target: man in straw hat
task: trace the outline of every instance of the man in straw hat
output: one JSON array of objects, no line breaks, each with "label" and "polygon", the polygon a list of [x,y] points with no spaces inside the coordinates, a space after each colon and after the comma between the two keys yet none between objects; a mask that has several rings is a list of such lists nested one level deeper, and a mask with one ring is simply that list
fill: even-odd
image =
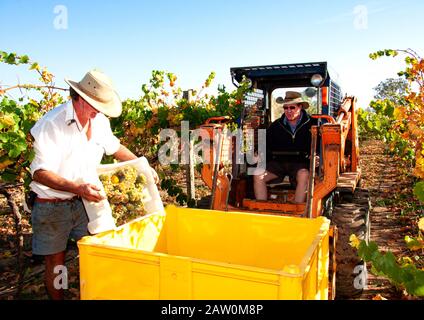
[{"label": "man in straw hat", "polygon": [[284,111],[282,117],[273,122],[267,130],[267,166],[265,172],[254,176],[254,189],[256,200],[267,200],[267,188],[266,183],[279,177],[283,178],[288,175],[292,184],[296,186],[295,199],[295,203],[304,203],[306,199],[306,194],[309,175],[309,163],[311,140],[311,134],[310,129],[312,125],[316,125],[317,121],[309,116],[305,110],[309,108],[309,103],[302,98],[300,93],[293,91],[287,91],[284,99],[278,98],[276,103],[282,103]]},{"label": "man in straw hat", "polygon": [[[121,114],[122,108],[121,100],[113,87],[111,80],[101,72],[93,70],[88,72],[79,83],[65,78],[70,87],[70,94],[71,100],[55,108],[44,115],[34,126],[31,130],[34,141],[35,156],[30,168],[33,180],[29,187],[37,194],[32,212],[33,242],[33,254],[45,256],[45,282],[48,294],[53,299],[63,299],[63,290],[54,287],[54,280],[58,275],[54,267],[65,265],[65,254],[68,238],[72,238],[76,241],[88,234],[87,228],[88,220],[86,212],[82,202],[82,198],[96,202],[103,200],[98,188],[93,184],[82,182],[87,175],[88,171],[94,169],[100,162],[104,154],[112,155],[121,162],[138,158],[122,144],[113,134],[107,117],[117,117]],[[153,175],[157,184],[159,178],[152,168]]]}]

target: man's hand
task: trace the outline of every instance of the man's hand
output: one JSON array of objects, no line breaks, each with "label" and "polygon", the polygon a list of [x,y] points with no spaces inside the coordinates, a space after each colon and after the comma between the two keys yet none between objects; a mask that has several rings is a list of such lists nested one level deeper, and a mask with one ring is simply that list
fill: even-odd
[{"label": "man's hand", "polygon": [[80,196],[90,201],[99,202],[105,198],[99,193],[100,189],[95,185],[88,183],[80,183],[68,180],[58,175],[53,172],[46,170],[40,169],[35,172],[33,176],[33,180],[51,188],[57,190],[69,192]]},{"label": "man's hand", "polygon": [[100,194],[100,188],[99,188],[95,185],[89,183],[79,184],[77,194],[83,198],[87,199],[89,201],[98,202],[106,198]]}]

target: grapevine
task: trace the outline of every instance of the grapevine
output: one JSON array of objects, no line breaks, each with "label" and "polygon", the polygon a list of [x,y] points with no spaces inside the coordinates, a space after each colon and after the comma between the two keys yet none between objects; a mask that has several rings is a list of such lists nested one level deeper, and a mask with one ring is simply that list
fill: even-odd
[{"label": "grapevine", "polygon": [[[405,59],[406,69],[398,73],[399,76],[403,76],[410,83],[405,95],[398,105],[390,105],[390,111],[387,115],[392,119],[394,138],[390,143],[390,151],[402,151],[414,159],[414,169],[413,174],[420,179],[424,179],[424,79],[424,60],[414,51],[410,49],[404,50],[383,50],[370,54],[370,58],[375,60],[380,57],[387,56],[397,57],[400,53],[406,55]],[[403,143],[404,147],[400,150],[395,149]],[[388,104],[385,100],[383,103]]]},{"label": "grapevine", "polygon": [[[424,296],[424,270],[417,269],[410,258],[401,258],[398,262],[392,252],[385,252],[387,253],[380,252],[376,242],[371,242],[368,244],[364,241],[359,241],[354,234],[350,237],[351,242],[351,246],[355,247],[358,251],[358,254],[360,258],[367,262],[372,262],[372,267],[371,272],[377,275],[387,277],[393,284],[399,288],[404,288],[409,294],[417,296]],[[420,249],[424,248],[423,243],[421,243]]]},{"label": "grapevine", "polygon": [[[372,101],[370,106],[375,112],[360,110],[358,114],[358,122],[363,133],[382,139],[387,143],[389,151],[397,157],[404,165],[406,174],[412,174],[415,178],[415,184],[412,190],[420,203],[419,207],[414,205],[415,210],[414,214],[419,217],[423,215],[424,189],[424,76],[424,60],[414,51],[410,49],[404,50],[390,50],[381,50],[370,54],[370,58],[374,60],[383,57],[396,57],[401,54],[406,55],[405,59],[406,69],[397,74],[407,80],[407,84],[405,92],[395,99],[383,99]],[[392,252],[381,253],[375,242],[366,243],[365,241],[360,241],[352,234],[351,239],[351,245],[358,249],[358,254],[364,261],[371,262],[373,273],[386,277],[395,285],[406,290],[409,294],[417,296],[424,296],[424,271],[417,268],[411,258],[405,257],[397,260]],[[406,236],[405,241],[407,248],[412,251],[424,251],[424,238],[422,233],[424,229],[424,218],[420,218],[418,224],[418,236]]]},{"label": "grapevine", "polygon": [[[7,53],[0,50],[0,62],[10,65],[29,65],[29,71],[36,72],[39,77],[40,84],[21,84],[10,86],[0,86],[0,182],[24,182],[27,187],[30,181],[30,177],[28,168],[34,156],[32,149],[32,138],[29,132],[32,127],[39,118],[46,112],[63,101],[63,97],[56,91],[65,89],[54,87],[54,76],[44,67],[42,67],[36,62],[31,61],[27,55],[20,56],[15,53]],[[26,92],[33,91],[38,92],[42,98],[37,101],[25,95],[18,99],[18,101],[14,100],[9,97],[10,92],[17,89],[22,90],[23,88]]]}]

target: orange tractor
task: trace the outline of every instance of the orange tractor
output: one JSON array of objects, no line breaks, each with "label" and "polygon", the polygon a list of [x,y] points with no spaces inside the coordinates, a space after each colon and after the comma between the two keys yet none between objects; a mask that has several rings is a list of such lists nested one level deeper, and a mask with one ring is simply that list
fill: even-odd
[{"label": "orange tractor", "polygon": [[[325,216],[332,221],[332,235],[330,241],[330,299],[339,298],[350,298],[362,292],[366,279],[366,266],[357,256],[356,252],[349,244],[349,236],[354,233],[358,238],[368,241],[370,229],[369,218],[370,203],[367,190],[359,189],[361,175],[356,111],[357,107],[355,97],[342,97],[340,88],[330,76],[326,62],[231,68],[232,82],[238,87],[242,81],[250,82],[251,89],[243,101],[244,107],[238,123],[240,137],[226,134],[226,123],[230,121],[227,117],[210,118],[201,128],[207,131],[211,148],[209,149],[211,162],[202,166],[202,178],[211,191],[211,196],[199,202],[199,206],[217,210],[239,211],[310,218]],[[296,90],[316,105],[312,117],[318,119],[318,125],[311,128],[312,139],[307,199],[305,203],[293,203],[294,187],[285,176],[268,183],[268,200],[255,200],[251,170],[255,165],[249,152],[257,153],[260,148],[258,141],[261,129],[265,129],[282,114],[282,108],[278,97],[288,90]],[[320,156],[317,164],[315,155]]]}]

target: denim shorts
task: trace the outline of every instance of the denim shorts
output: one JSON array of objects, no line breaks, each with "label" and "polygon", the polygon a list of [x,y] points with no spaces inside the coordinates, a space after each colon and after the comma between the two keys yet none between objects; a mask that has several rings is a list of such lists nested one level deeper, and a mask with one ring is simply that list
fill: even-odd
[{"label": "denim shorts", "polygon": [[77,241],[88,234],[87,226],[88,222],[88,218],[83,203],[79,198],[68,202],[50,203],[45,203],[35,202],[31,214],[33,234],[32,243],[32,252],[36,255],[48,255],[58,253],[66,250],[68,239],[73,239]]},{"label": "denim shorts", "polygon": [[292,162],[281,162],[274,160],[270,160],[267,164],[266,170],[280,177],[282,177],[289,176],[290,182],[294,185],[296,185],[296,176],[298,171],[302,169],[306,169],[309,170],[309,163],[305,162],[306,161]]}]

